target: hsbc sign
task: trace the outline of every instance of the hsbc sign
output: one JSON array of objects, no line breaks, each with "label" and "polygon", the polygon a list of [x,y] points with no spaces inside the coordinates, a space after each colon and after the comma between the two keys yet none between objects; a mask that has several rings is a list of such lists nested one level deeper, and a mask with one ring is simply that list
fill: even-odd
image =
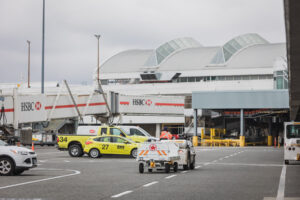
[{"label": "hsbc sign", "polygon": [[146,105],[150,106],[152,103],[153,102],[149,99],[132,99],[132,105],[136,105],[141,106]]},{"label": "hsbc sign", "polygon": [[38,101],[36,102],[21,102],[21,112],[33,111],[37,110],[38,111],[42,108],[42,104]]},{"label": "hsbc sign", "polygon": [[46,105],[46,99],[44,95],[19,95],[17,99],[17,104],[18,106],[16,110],[17,110],[17,114],[19,121],[20,122],[24,123],[29,122],[42,121],[46,121],[47,117],[47,113],[45,109],[44,108]]}]

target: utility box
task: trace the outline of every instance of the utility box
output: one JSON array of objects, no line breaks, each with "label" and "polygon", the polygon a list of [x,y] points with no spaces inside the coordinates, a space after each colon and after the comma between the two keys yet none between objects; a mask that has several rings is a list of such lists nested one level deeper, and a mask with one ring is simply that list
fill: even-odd
[{"label": "utility box", "polygon": [[31,128],[27,128],[25,129],[21,129],[20,134],[20,143],[23,145],[31,145],[32,143],[32,130]]}]

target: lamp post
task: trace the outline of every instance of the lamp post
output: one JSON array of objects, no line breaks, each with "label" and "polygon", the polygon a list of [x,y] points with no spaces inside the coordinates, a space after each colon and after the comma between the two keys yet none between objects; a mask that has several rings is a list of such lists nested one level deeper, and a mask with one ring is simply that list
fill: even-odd
[{"label": "lamp post", "polygon": [[31,45],[30,47],[31,42],[28,40],[27,39],[28,47],[28,88],[30,88],[30,49]]},{"label": "lamp post", "polygon": [[42,72],[41,77],[42,75],[41,80],[41,91],[42,95],[44,92],[44,48],[45,32],[45,0],[43,0],[43,14],[42,29],[42,68],[41,72],[42,70],[41,74]]},{"label": "lamp post", "polygon": [[97,76],[98,86],[100,82],[99,76],[100,70],[100,63],[99,59],[100,61],[99,48],[99,40],[101,36],[102,35],[97,35],[95,34],[96,39],[97,37],[98,45],[98,51],[97,55],[98,53],[97,58]]}]

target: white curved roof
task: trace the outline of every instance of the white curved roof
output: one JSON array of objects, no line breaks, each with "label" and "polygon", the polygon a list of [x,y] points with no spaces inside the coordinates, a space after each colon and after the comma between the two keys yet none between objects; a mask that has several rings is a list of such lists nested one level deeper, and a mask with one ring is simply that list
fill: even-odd
[{"label": "white curved roof", "polygon": [[[155,66],[149,66],[149,61],[158,48],[153,50],[130,50],[119,53],[107,60],[101,67],[101,73],[140,73],[144,71],[157,71],[155,72],[164,71],[186,71],[216,69],[222,69],[253,68],[260,68],[273,67],[274,61],[279,57],[286,57],[286,47],[285,43],[273,44],[268,42],[256,34],[248,34],[236,37],[228,42],[223,46],[217,47],[205,47],[198,45],[191,45],[190,47],[184,46],[183,48],[179,48],[169,53]],[[234,52],[222,62],[216,63],[212,62],[215,57],[220,53],[220,49],[222,50],[224,46],[234,43],[238,41],[242,44],[243,39],[248,39],[248,42],[244,42],[244,45],[239,45],[240,48],[236,48]],[[161,47],[166,45],[165,44],[160,46]]]},{"label": "white curved roof", "polygon": [[153,50],[128,50],[119,53],[110,58],[105,62],[101,65],[100,69],[101,73],[110,73],[135,72],[140,71],[141,66],[143,66],[148,58],[152,54]]}]

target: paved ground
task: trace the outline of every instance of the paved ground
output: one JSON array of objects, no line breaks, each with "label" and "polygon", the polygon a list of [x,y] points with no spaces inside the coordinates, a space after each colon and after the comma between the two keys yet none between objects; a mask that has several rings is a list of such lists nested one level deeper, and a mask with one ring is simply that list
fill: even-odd
[{"label": "paved ground", "polygon": [[88,157],[78,158],[70,158],[67,152],[62,152],[58,151],[54,148],[45,147],[43,148],[37,148],[39,166],[33,170],[28,171],[20,176],[8,177],[1,177],[0,186],[0,199],[81,199],[110,199],[114,198],[135,200],[142,199],[218,199],[222,200],[227,199],[260,199],[276,199],[277,196],[283,195],[288,199],[300,198],[300,165],[290,165],[284,168],[283,161],[283,149],[278,149],[263,147],[231,148],[197,148],[197,166],[195,170],[189,171],[185,171],[181,170],[177,173],[166,174],[161,172],[139,174],[136,160],[129,158],[112,158],[108,157],[96,159],[92,159]]}]

